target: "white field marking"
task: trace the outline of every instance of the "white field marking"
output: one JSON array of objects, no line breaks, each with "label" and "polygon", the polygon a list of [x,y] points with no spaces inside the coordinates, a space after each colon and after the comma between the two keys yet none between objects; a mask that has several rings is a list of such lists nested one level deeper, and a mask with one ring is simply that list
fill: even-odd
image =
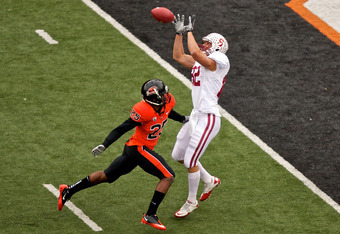
[{"label": "white field marking", "polygon": [[[221,107],[219,107],[221,112],[222,116],[226,119],[232,124],[241,132],[250,139],[257,145],[265,152],[281,165],[285,168],[307,186],[311,190],[328,204],[332,207],[340,214],[340,206],[326,194],[322,191],[311,181],[289,163],[265,143],[261,139],[251,132],[244,126],[234,117]],[[183,83],[190,89],[192,88],[190,81],[187,79],[173,67],[145,44],[133,35],[124,27],[115,20],[90,0],[82,0],[83,2],[100,16],[103,18],[132,42],[143,50],[152,58],[179,80]]]},{"label": "white field marking", "polygon": [[[76,207],[71,201],[67,201],[64,206],[68,207],[73,213],[77,216],[94,231],[102,231],[104,230],[100,227],[87,216],[83,213],[83,211]],[[46,188],[53,194],[58,198],[59,196],[59,190],[55,188],[52,184],[44,184],[42,185]]]},{"label": "white field marking", "polygon": [[47,42],[50,44],[58,44],[58,41],[54,40],[48,33],[41,29],[37,29],[35,32],[39,35]]},{"label": "white field marking", "polygon": [[340,1],[338,0],[321,0],[323,1],[317,0],[308,0],[307,2],[303,4],[303,5],[315,15],[317,16],[325,22],[331,27],[339,33],[340,33]]}]

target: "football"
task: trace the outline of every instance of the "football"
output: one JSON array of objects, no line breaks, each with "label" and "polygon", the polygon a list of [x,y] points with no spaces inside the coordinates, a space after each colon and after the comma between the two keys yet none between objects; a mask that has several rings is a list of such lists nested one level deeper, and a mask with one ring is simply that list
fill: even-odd
[{"label": "football", "polygon": [[151,12],[152,16],[158,21],[162,23],[168,23],[172,22],[175,18],[174,14],[168,9],[164,7],[157,7],[151,10]]}]

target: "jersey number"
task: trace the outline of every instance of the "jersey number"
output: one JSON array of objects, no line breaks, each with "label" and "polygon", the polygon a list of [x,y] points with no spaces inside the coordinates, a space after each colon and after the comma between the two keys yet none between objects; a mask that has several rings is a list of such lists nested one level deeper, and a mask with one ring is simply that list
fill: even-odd
[{"label": "jersey number", "polygon": [[[201,81],[197,80],[197,78],[200,74],[200,70],[201,66],[194,66],[192,69],[191,73],[192,81],[193,85],[196,86],[200,86],[200,82]],[[226,81],[226,77],[225,76],[222,82],[222,86],[220,90],[217,95],[218,99],[220,97],[223,87]],[[223,43],[223,38],[222,41],[219,42]]]},{"label": "jersey number", "polygon": [[160,123],[153,125],[150,127],[150,130],[154,131],[153,132],[149,134],[148,135],[147,139],[149,140],[153,140],[158,138],[161,134],[162,130],[166,123],[168,119],[164,120],[161,125],[161,123]]},{"label": "jersey number", "polygon": [[202,66],[194,66],[191,71],[191,76],[193,85],[196,86],[200,86],[200,82],[201,81],[197,80],[197,78],[200,74],[200,67]]},{"label": "jersey number", "polygon": [[133,120],[138,121],[139,120],[141,116],[133,109],[130,115],[130,116]]}]

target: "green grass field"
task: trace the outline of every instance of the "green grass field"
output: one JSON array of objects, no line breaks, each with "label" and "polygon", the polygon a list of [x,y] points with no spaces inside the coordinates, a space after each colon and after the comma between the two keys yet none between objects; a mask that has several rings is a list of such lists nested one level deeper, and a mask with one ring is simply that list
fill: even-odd
[{"label": "green grass field", "polygon": [[[66,207],[60,213],[57,209],[57,198],[42,185],[51,184],[57,188],[60,183],[74,183],[95,171],[105,169],[113,159],[121,153],[124,143],[131,133],[125,135],[97,158],[92,157],[91,150],[105,139],[108,133],[128,117],[132,106],[141,99],[140,87],[147,79],[156,77],[164,80],[177,100],[176,111],[188,115],[191,109],[190,90],[133,44],[79,0],[30,0],[3,0],[1,10],[0,40],[1,56],[0,128],[1,132],[1,177],[0,232],[5,233],[93,233],[91,229]],[[208,171],[222,179],[222,183],[207,201],[200,203],[200,208],[183,220],[175,219],[173,214],[184,202],[187,196],[187,177],[185,168],[171,160],[171,151],[181,124],[171,121],[167,125],[156,149],[168,162],[176,172],[176,180],[159,209],[158,214],[168,233],[338,233],[340,229],[340,215],[241,133],[227,121],[223,119],[220,133],[207,150],[201,161]],[[113,184],[103,184],[78,193],[72,198],[72,202],[101,227],[105,233],[155,233],[160,231],[139,223],[142,215],[147,209],[158,180],[138,168]],[[38,29],[43,29],[60,43],[52,46],[34,32]]]}]

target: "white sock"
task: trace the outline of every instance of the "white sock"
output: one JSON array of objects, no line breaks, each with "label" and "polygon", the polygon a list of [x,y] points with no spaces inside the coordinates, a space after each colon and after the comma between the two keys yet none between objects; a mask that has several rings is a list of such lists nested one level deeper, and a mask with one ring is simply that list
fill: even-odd
[{"label": "white sock", "polygon": [[189,191],[188,200],[193,203],[197,202],[196,201],[197,191],[199,186],[200,178],[200,172],[198,171],[193,173],[188,173]]},{"label": "white sock", "polygon": [[200,173],[200,177],[204,183],[211,183],[212,179],[212,177],[205,169],[199,161],[198,164]]}]

